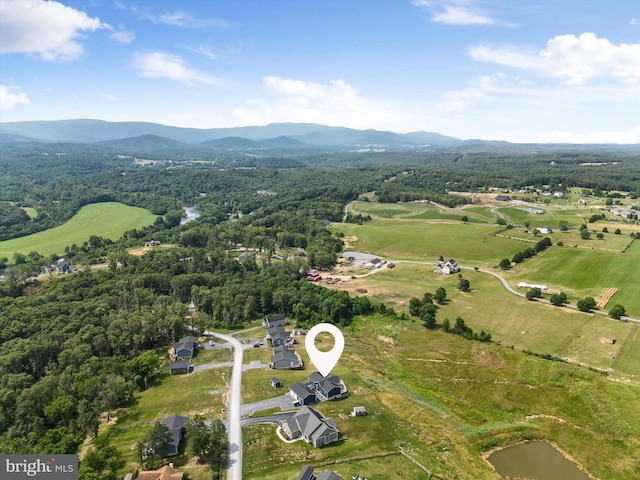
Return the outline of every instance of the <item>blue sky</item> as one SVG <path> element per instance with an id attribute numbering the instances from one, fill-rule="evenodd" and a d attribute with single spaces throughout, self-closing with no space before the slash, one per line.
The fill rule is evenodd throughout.
<path id="1" fill-rule="evenodd" d="M 432 131 L 460 138 L 501 139 L 511 141 L 640 143 L 640 2 L 636 0 L 228 0 L 167 1 L 87 0 L 80 1 L 0 0 L 0 122 L 89 118 L 117 121 L 148 121 L 178 126 L 204 128 L 261 125 L 277 122 L 303 122 L 401 132 Z"/>

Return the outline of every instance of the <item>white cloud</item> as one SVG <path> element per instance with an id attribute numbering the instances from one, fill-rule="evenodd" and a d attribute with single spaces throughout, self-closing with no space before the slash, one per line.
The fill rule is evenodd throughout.
<path id="1" fill-rule="evenodd" d="M 597 37 L 594 33 L 586 32 L 577 37 L 573 35 L 563 35 L 554 37 L 548 41 L 545 49 L 535 54 L 529 54 L 521 52 L 513 48 L 494 48 L 483 46 L 472 47 L 469 52 L 472 57 L 477 60 L 495 63 L 521 69 L 537 71 L 549 77 L 563 79 L 566 84 L 582 84 L 591 79 L 611 77 L 622 82 L 640 82 L 640 43 L 615 45 L 606 39 Z"/>
<path id="2" fill-rule="evenodd" d="M 27 95 L 21 92 L 19 87 L 14 87 L 0 84 L 0 110 L 9 110 L 14 108 L 18 104 L 30 104 L 30 100 Z"/>
<path id="3" fill-rule="evenodd" d="M 127 44 L 131 44 L 135 38 L 135 33 L 131 31 L 120 30 L 111 34 L 109 38 L 119 43 Z"/>
<path id="4" fill-rule="evenodd" d="M 578 144 L 601 143 L 626 144 L 640 144 L 640 126 L 626 130 L 593 131 L 578 134 L 560 130 L 556 130 L 536 135 L 533 139 L 529 136 L 528 142 L 545 143 L 567 143 Z"/>
<path id="5" fill-rule="evenodd" d="M 138 53 L 133 56 L 133 63 L 141 77 L 154 79 L 165 78 L 180 82 L 186 85 L 203 84 L 217 86 L 221 84 L 218 80 L 210 76 L 192 69 L 188 67 L 186 63 L 180 56 L 157 51 L 149 53 Z"/>
<path id="6" fill-rule="evenodd" d="M 355 128 L 368 128 L 391 129 L 398 131 L 409 131 L 417 120 L 410 114 L 400 113 L 401 109 L 392 109 L 385 105 L 363 98 L 357 90 L 343 80 L 331 80 L 325 84 L 285 78 L 278 76 L 269 76 L 262 79 L 266 95 L 262 98 L 248 99 L 243 106 L 235 109 L 236 125 L 260 125 L 276 122 L 293 122 L 314 123 Z"/>
<path id="7" fill-rule="evenodd" d="M 229 21 L 213 18 L 200 18 L 186 11 L 169 11 L 161 13 L 157 13 L 153 10 L 149 8 L 141 9 L 134 6 L 130 10 L 140 18 L 154 23 L 189 28 L 200 28 L 213 27 L 224 28 L 230 25 Z"/>
<path id="8" fill-rule="evenodd" d="M 638 18 L 634 17 L 633 17 L 630 22 L 630 24 L 635 26 L 640 24 L 640 20 Z"/>
<path id="9" fill-rule="evenodd" d="M 411 3 L 415 6 L 425 8 L 431 13 L 431 21 L 444 24 L 460 26 L 471 25 L 488 25 L 501 24 L 503 23 L 488 15 L 479 8 L 475 0 L 413 0 Z"/>
<path id="10" fill-rule="evenodd" d="M 111 28 L 106 24 L 102 23 L 98 18 L 90 18 L 86 13 L 53 1 L 33 0 L 1 0 L 0 5 L 0 53 L 36 53 L 46 60 L 75 60 L 83 54 L 83 46 L 78 41 L 82 36 L 82 31 L 94 31 L 101 28 Z"/>

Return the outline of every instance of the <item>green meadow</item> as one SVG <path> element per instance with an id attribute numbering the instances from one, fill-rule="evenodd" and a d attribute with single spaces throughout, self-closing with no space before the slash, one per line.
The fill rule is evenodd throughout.
<path id="1" fill-rule="evenodd" d="M 70 246 L 75 243 L 79 245 L 88 240 L 90 235 L 95 235 L 113 240 L 118 239 L 125 231 L 142 227 L 152 224 L 157 217 L 145 209 L 128 206 L 121 203 L 111 202 L 106 202 L 86 205 L 66 223 L 58 227 L 24 237 L 0 242 L 0 257 L 13 258 L 14 253 L 27 254 L 32 251 L 36 251 L 43 255 L 62 254 L 66 246 Z"/>

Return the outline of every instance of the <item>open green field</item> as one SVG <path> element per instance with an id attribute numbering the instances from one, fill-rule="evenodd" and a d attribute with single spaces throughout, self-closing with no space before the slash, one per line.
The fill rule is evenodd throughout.
<path id="1" fill-rule="evenodd" d="M 18 252 L 26 255 L 32 251 L 36 251 L 43 255 L 62 254 L 66 246 L 70 246 L 75 243 L 79 245 L 88 240 L 91 235 L 95 235 L 113 240 L 118 239 L 125 231 L 142 227 L 152 224 L 157 217 L 145 209 L 129 206 L 114 202 L 106 202 L 86 205 L 64 225 L 24 237 L 0 242 L 0 257 L 13 258 L 14 253 Z"/>
<path id="2" fill-rule="evenodd" d="M 113 442 L 122 451 L 127 462 L 126 471 L 135 471 L 138 466 L 134 448 L 137 443 L 154 422 L 173 415 L 183 415 L 189 417 L 200 413 L 206 420 L 221 419 L 225 418 L 226 393 L 231 372 L 231 367 L 200 371 L 185 375 L 171 375 L 164 373 L 158 377 L 148 390 L 136 394 L 134 405 L 114 412 L 114 418 L 110 424 L 101 426 L 101 431 L 108 430 L 112 436 Z M 197 466 L 192 463 L 187 464 L 189 456 L 182 454 L 171 459 L 177 468 L 188 472 L 190 478 L 198 480 L 211 479 L 211 473 L 208 467 Z"/>
<path id="3" fill-rule="evenodd" d="M 427 474 L 401 455 L 362 459 L 357 457 L 397 451 L 400 446 L 434 473 L 448 479 L 496 479 L 495 474 L 482 455 L 494 448 L 529 439 L 544 439 L 553 443 L 597 478 L 635 479 L 640 472 L 640 466 L 634 461 L 640 453 L 640 411 L 628 407 L 637 402 L 640 387 L 613 382 L 586 368 L 524 355 L 503 345 L 481 344 L 437 331 L 428 331 L 417 321 L 372 316 L 357 319 L 345 330 L 345 350 L 334 372 L 344 380 L 350 392 L 348 398 L 319 405 L 319 410 L 335 420 L 346 440 L 322 449 L 316 449 L 303 442 L 285 444 L 276 436 L 274 425 L 244 427 L 244 478 L 265 480 L 294 478 L 304 465 L 313 465 L 317 472 L 325 468 L 334 470 L 348 479 L 357 472 L 372 480 L 394 478 L 421 479 Z M 271 372 L 255 370 L 243 385 L 243 395 L 257 398 L 276 394 L 267 385 Z M 283 384 L 306 378 L 311 369 L 299 372 L 278 372 L 278 376 L 287 378 Z M 369 416 L 356 418 L 347 415 L 354 406 L 366 406 Z M 584 315 L 581 324 L 593 319 Z"/>

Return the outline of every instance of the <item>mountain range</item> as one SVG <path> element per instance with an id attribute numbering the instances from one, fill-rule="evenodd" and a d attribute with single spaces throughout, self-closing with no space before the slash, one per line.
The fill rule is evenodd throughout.
<path id="1" fill-rule="evenodd" d="M 79 119 L 73 120 L 9 122 L 0 123 L 0 144 L 40 144 L 44 143 L 83 144 L 124 154 L 131 154 L 187 151 L 214 154 L 218 152 L 229 153 L 233 152 L 261 156 L 288 155 L 319 152 L 428 151 L 452 151 L 467 152 L 490 151 L 539 152 L 579 150 L 618 153 L 640 153 L 640 145 L 594 144 L 518 144 L 498 141 L 464 140 L 424 131 L 401 134 L 389 131 L 364 130 L 305 123 L 280 123 L 258 126 L 206 129 L 184 128 L 145 122 L 109 122 L 100 120 Z"/>

